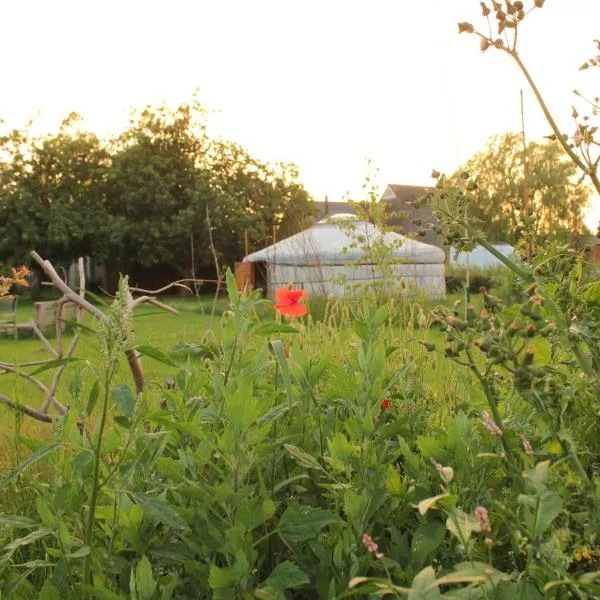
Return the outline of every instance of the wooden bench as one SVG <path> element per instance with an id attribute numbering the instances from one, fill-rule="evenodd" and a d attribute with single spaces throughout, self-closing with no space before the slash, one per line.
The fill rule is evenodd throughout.
<path id="1" fill-rule="evenodd" d="M 16 315 L 18 296 L 4 296 L 0 298 L 0 332 L 10 332 L 11 329 L 14 330 L 14 339 L 18 339 L 18 328 L 16 320 Z"/>
<path id="2" fill-rule="evenodd" d="M 39 330 L 44 334 L 54 332 L 56 327 L 56 322 L 58 314 L 58 301 L 40 301 L 34 303 L 34 312 L 32 321 Z M 63 304 L 61 316 L 61 321 L 74 321 L 76 318 L 76 305 L 72 302 L 67 302 Z M 16 326 L 20 329 L 34 329 L 31 323 L 21 323 Z M 62 322 L 62 332 L 66 329 L 67 323 Z"/>
<path id="3" fill-rule="evenodd" d="M 58 312 L 58 301 L 42 301 L 34 303 L 34 321 L 37 327 L 44 333 L 47 331 L 55 329 Z M 76 308 L 74 302 L 66 302 L 63 306 L 61 316 L 61 320 L 75 320 L 75 316 Z M 66 323 L 62 322 L 62 332 L 66 327 Z"/>

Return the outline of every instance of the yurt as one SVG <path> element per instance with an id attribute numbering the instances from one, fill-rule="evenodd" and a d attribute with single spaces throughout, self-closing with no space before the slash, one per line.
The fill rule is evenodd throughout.
<path id="1" fill-rule="evenodd" d="M 355 215 L 337 216 L 335 220 L 323 220 L 310 228 L 245 257 L 243 263 L 254 263 L 255 272 L 260 270 L 266 273 L 266 297 L 273 298 L 276 289 L 290 284 L 303 289 L 313 296 L 326 296 L 331 294 L 341 298 L 351 290 L 368 289 L 371 284 L 385 282 L 404 289 L 421 291 L 432 297 L 445 296 L 444 262 L 445 254 L 440 248 L 411 239 L 396 233 L 383 233 L 371 223 L 355 220 Z M 381 246 L 383 241 L 391 257 L 383 271 L 372 258 L 370 248 Z"/>
<path id="2" fill-rule="evenodd" d="M 451 265 L 458 267 L 473 267 L 481 269 L 489 269 L 504 266 L 502 262 L 487 250 L 481 246 L 476 246 L 472 251 L 457 253 L 454 248 L 450 248 L 448 258 Z M 516 251 L 514 247 L 507 243 L 495 243 L 491 245 L 503 255 L 507 257 L 514 257 Z"/>

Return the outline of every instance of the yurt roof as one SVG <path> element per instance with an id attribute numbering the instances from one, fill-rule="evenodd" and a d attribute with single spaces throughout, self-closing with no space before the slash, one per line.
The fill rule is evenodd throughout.
<path id="1" fill-rule="evenodd" d="M 372 224 L 362 221 L 354 221 L 354 231 L 349 231 L 348 227 L 330 222 L 321 222 L 306 230 L 282 240 L 259 251 L 250 254 L 244 258 L 244 262 L 265 262 L 281 264 L 342 264 L 352 262 L 369 262 L 362 248 L 366 243 L 357 242 L 357 236 L 365 236 L 372 240 L 384 239 L 386 245 L 393 248 L 393 256 L 400 261 L 417 264 L 428 263 L 443 263 L 446 255 L 440 248 L 414 240 L 393 232 L 383 234 L 379 229 Z"/>
<path id="2" fill-rule="evenodd" d="M 456 266 L 464 267 L 468 266 L 482 268 L 490 268 L 499 266 L 503 266 L 503 263 L 487 250 L 481 246 L 476 246 L 472 251 L 457 253 L 454 248 L 451 248 L 449 254 L 449 261 Z M 516 252 L 514 247 L 507 243 L 494 243 L 493 247 L 506 257 L 512 257 Z"/>

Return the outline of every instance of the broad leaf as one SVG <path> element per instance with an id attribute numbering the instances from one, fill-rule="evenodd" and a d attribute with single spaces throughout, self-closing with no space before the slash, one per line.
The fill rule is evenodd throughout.
<path id="1" fill-rule="evenodd" d="M 132 493 L 131 495 L 134 501 L 142 507 L 146 516 L 155 522 L 159 522 L 181 531 L 190 532 L 189 528 L 187 524 L 172 507 L 163 501 L 155 497 L 149 496 L 144 494 Z"/>
<path id="2" fill-rule="evenodd" d="M 129 418 L 133 417 L 135 401 L 129 386 L 122 384 L 116 386 L 113 390 L 113 398 L 116 405 L 123 414 Z"/>
<path id="3" fill-rule="evenodd" d="M 309 576 L 294 563 L 290 561 L 285 561 L 275 567 L 264 583 L 265 586 L 280 590 L 295 589 L 309 583 Z"/>
<path id="4" fill-rule="evenodd" d="M 338 516 L 330 512 L 323 509 L 306 506 L 295 503 L 289 506 L 282 516 L 277 531 L 277 532 L 291 541 L 305 541 L 316 536 L 322 528 L 329 524 L 338 523 L 340 520 Z"/>

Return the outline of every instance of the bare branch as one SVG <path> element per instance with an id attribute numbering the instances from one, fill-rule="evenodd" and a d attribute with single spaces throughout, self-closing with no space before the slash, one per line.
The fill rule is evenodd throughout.
<path id="1" fill-rule="evenodd" d="M 52 353 L 55 358 L 59 358 L 59 354 L 44 335 L 37 325 L 34 319 L 31 319 L 30 325 L 37 337 L 41 340 L 48 350 Z"/>
<path id="2" fill-rule="evenodd" d="M 4 372 L 12 373 L 25 379 L 31 383 L 47 395 L 50 395 L 50 389 L 45 385 L 38 379 L 29 374 L 19 370 L 16 368 L 8 365 L 2 364 L 0 367 Z M 64 414 L 68 410 L 66 406 L 62 405 L 54 396 L 51 396 L 53 403 L 60 412 Z"/>
<path id="3" fill-rule="evenodd" d="M 147 302 L 174 314 L 178 314 L 177 310 L 167 305 L 162 303 L 156 299 L 150 296 L 141 296 L 130 302 L 132 311 L 140 305 Z"/>
<path id="4" fill-rule="evenodd" d="M 53 422 L 53 417 L 50 415 L 41 412 L 30 407 L 26 405 L 20 404 L 8 397 L 0 393 L 0 402 L 1 402 L 15 410 L 19 411 L 40 421 L 49 423 Z"/>
<path id="5" fill-rule="evenodd" d="M 35 251 L 31 251 L 31 255 L 37 263 L 41 266 L 44 271 L 50 278 L 55 287 L 64 294 L 64 296 L 89 312 L 99 320 L 103 321 L 107 321 L 107 316 L 93 305 L 75 292 L 67 285 L 63 282 L 50 262 L 42 259 L 40 255 Z"/>

